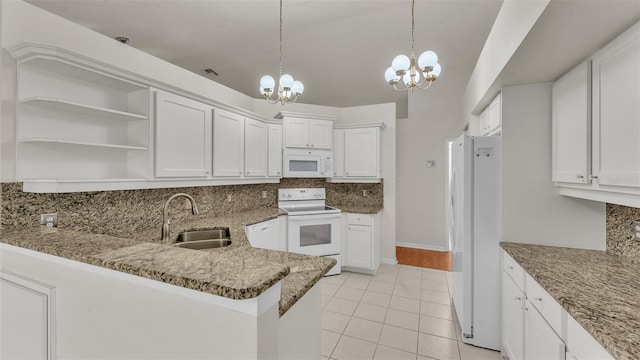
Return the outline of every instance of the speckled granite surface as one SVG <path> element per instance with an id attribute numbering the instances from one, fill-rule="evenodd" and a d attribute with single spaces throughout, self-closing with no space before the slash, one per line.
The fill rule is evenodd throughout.
<path id="1" fill-rule="evenodd" d="M 635 208 L 612 204 L 606 204 L 606 214 L 607 252 L 616 255 L 630 259 L 636 262 L 640 262 L 640 240 L 635 239 L 635 232 L 634 221 L 640 221 L 640 208 Z"/>
<path id="2" fill-rule="evenodd" d="M 506 250 L 551 296 L 611 354 L 617 359 L 640 359 L 640 294 L 640 264 L 618 256 L 601 251 L 574 249 L 524 244 L 501 243 L 502 248 Z"/>
<path id="3" fill-rule="evenodd" d="M 192 289 L 235 299 L 256 297 L 278 281 L 283 279 L 280 303 L 281 316 L 317 282 L 336 262 L 332 259 L 261 249 L 255 249 L 251 247 L 242 228 L 244 224 L 259 222 L 277 217 L 280 212 L 277 208 L 262 208 L 213 218 L 202 216 L 184 221 L 175 221 L 172 225 L 172 239 L 183 229 L 217 227 L 230 227 L 232 245 L 221 249 L 199 250 L 181 249 L 159 242 L 159 231 L 142 231 L 126 238 L 83 232 L 65 228 L 51 229 L 40 227 L 19 227 L 3 226 L 0 230 L 0 242 L 115 270 Z"/>

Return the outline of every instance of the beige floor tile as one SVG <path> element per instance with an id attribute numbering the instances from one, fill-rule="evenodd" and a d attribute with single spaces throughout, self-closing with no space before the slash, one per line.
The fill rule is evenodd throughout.
<path id="1" fill-rule="evenodd" d="M 348 315 L 337 313 L 330 311 L 323 310 L 321 320 L 322 325 L 322 329 L 342 334 L 344 330 L 351 317 Z"/>
<path id="2" fill-rule="evenodd" d="M 456 316 L 454 314 L 454 323 L 456 334 L 456 336 L 458 341 L 462 341 L 463 340 L 461 327 L 458 321 Z"/>
<path id="3" fill-rule="evenodd" d="M 343 335 L 340 339 L 331 357 L 338 360 L 363 359 L 373 359 L 374 354 L 375 352 L 376 344 L 371 342 Z"/>
<path id="4" fill-rule="evenodd" d="M 321 283 L 321 291 L 322 295 L 331 296 L 333 296 L 337 291 L 340 287 L 341 286 L 333 284 L 325 283 Z"/>
<path id="5" fill-rule="evenodd" d="M 417 287 L 417 288 L 421 287 L 421 279 L 419 278 L 405 277 L 398 277 L 396 284 L 408 286 L 413 287 Z"/>
<path id="6" fill-rule="evenodd" d="M 397 265 L 385 264 L 381 264 L 378 269 L 377 274 L 397 274 L 399 268 Z"/>
<path id="7" fill-rule="evenodd" d="M 425 315 L 429 316 L 453 321 L 454 319 L 452 306 L 436 303 L 424 301 L 421 301 L 420 312 L 421 315 Z"/>
<path id="8" fill-rule="evenodd" d="M 346 335 L 360 339 L 377 343 L 382 329 L 382 324 L 377 322 L 372 321 L 355 317 L 352 317 L 344 331 L 344 335 Z"/>
<path id="9" fill-rule="evenodd" d="M 447 282 L 443 280 L 423 279 L 422 278 L 421 285 L 422 289 L 427 289 L 441 291 L 448 291 L 449 289 Z"/>
<path id="10" fill-rule="evenodd" d="M 349 273 L 341 273 L 341 274 L 330 276 L 326 276 L 321 279 L 320 282 L 324 284 L 342 285 L 343 284 L 345 280 L 349 278 Z"/>
<path id="11" fill-rule="evenodd" d="M 395 283 L 397 279 L 397 274 L 393 273 L 382 273 L 378 272 L 377 274 L 372 277 L 372 281 Z"/>
<path id="12" fill-rule="evenodd" d="M 466 344 L 460 341 L 459 340 L 458 344 L 461 360 L 502 360 L 500 352 L 486 349 Z"/>
<path id="13" fill-rule="evenodd" d="M 324 311 L 330 311 L 351 316 L 355 310 L 356 306 L 357 306 L 358 302 L 350 300 L 338 298 L 333 297 L 325 307 Z"/>
<path id="14" fill-rule="evenodd" d="M 387 307 L 389 304 L 391 297 L 391 295 L 367 290 L 363 295 L 360 301 L 366 303 Z"/>
<path id="15" fill-rule="evenodd" d="M 373 321 L 381 323 L 384 322 L 387 310 L 387 307 L 386 307 L 360 302 L 357 307 L 353 315 L 355 317 Z"/>
<path id="16" fill-rule="evenodd" d="M 420 355 L 418 355 L 417 359 L 420 360 L 440 360 L 432 357 L 430 357 Z"/>
<path id="17" fill-rule="evenodd" d="M 421 289 L 418 287 L 413 287 L 401 285 L 396 285 L 393 292 L 393 295 L 398 296 L 416 299 L 420 299 L 421 297 Z"/>
<path id="18" fill-rule="evenodd" d="M 391 308 L 409 312 L 418 314 L 420 311 L 420 300 L 397 296 L 392 296 L 389 306 Z"/>
<path id="19" fill-rule="evenodd" d="M 391 325 L 415 331 L 419 330 L 419 322 L 420 318 L 417 314 L 394 309 L 390 308 L 387 312 L 385 323 Z"/>
<path id="20" fill-rule="evenodd" d="M 460 360 L 460 357 L 458 349 L 457 341 L 437 336 L 421 333 L 419 335 L 418 350 L 418 354 L 425 356 L 443 360 Z"/>
<path id="21" fill-rule="evenodd" d="M 342 284 L 344 287 L 348 287 L 360 289 L 366 289 L 373 278 L 373 276 L 362 277 L 352 276 L 351 276 Z"/>
<path id="22" fill-rule="evenodd" d="M 323 356 L 330 357 L 341 336 L 342 335 L 325 330 L 321 330 L 321 355 Z"/>
<path id="23" fill-rule="evenodd" d="M 382 293 L 389 294 L 393 293 L 394 288 L 394 284 L 392 283 L 387 282 L 371 281 L 367 289 L 369 291 L 373 291 Z"/>
<path id="24" fill-rule="evenodd" d="M 384 345 L 405 351 L 415 349 L 417 345 L 418 341 L 418 332 L 385 324 L 383 327 L 379 342 L 377 343 Z"/>
<path id="25" fill-rule="evenodd" d="M 407 352 L 383 345 L 378 345 L 374 357 L 375 360 L 416 360 L 416 353 Z"/>
<path id="26" fill-rule="evenodd" d="M 335 297 L 356 301 L 360 301 L 361 298 L 364 293 L 364 291 L 365 290 L 348 287 L 343 286 L 335 293 L 334 297 Z"/>
<path id="27" fill-rule="evenodd" d="M 330 301 L 332 297 L 330 296 L 325 295 L 321 295 L 321 308 L 325 309 L 324 308 L 329 301 Z"/>
<path id="28" fill-rule="evenodd" d="M 422 280 L 427 279 L 439 281 L 446 281 L 447 277 L 447 276 L 445 272 L 423 272 L 422 275 Z"/>
<path id="29" fill-rule="evenodd" d="M 407 266 L 403 266 L 399 269 L 398 273 L 398 277 L 400 278 L 404 277 L 421 279 L 422 275 L 422 268 L 416 267 Z"/>
<path id="30" fill-rule="evenodd" d="M 457 340 L 456 329 L 453 321 L 426 316 L 420 316 L 420 321 L 419 332 L 444 337 L 454 340 Z"/>
<path id="31" fill-rule="evenodd" d="M 425 289 L 421 293 L 421 299 L 424 301 L 434 302 L 446 305 L 450 305 L 451 303 L 449 292 L 445 291 L 441 291 Z"/>

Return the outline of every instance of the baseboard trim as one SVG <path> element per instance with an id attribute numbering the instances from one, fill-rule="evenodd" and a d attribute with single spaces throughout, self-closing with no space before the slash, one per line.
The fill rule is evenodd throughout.
<path id="1" fill-rule="evenodd" d="M 451 271 L 451 253 L 448 251 L 438 251 L 421 249 L 398 246 L 396 248 L 396 254 L 399 264 L 408 265 L 441 270 Z"/>
<path id="2" fill-rule="evenodd" d="M 397 265 L 398 263 L 398 262 L 397 258 L 383 258 L 385 257 L 381 258 L 381 263 L 386 264 L 393 265 Z"/>

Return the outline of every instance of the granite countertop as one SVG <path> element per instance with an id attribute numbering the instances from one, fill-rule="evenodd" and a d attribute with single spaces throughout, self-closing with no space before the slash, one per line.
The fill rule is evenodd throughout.
<path id="1" fill-rule="evenodd" d="M 582 326 L 611 354 L 617 359 L 640 359 L 640 282 L 640 264 L 602 251 L 574 249 L 526 244 L 501 243 L 502 248 L 510 255 Z"/>
<path id="2" fill-rule="evenodd" d="M 349 213 L 370 214 L 376 214 L 383 210 L 383 206 L 364 206 L 344 205 L 330 205 L 332 206 L 339 209 L 343 212 Z"/>
<path id="3" fill-rule="evenodd" d="M 282 213 L 276 208 L 264 208 L 211 218 L 195 216 L 192 220 L 171 224 L 171 235 L 174 239 L 180 231 L 187 229 L 199 229 L 217 227 L 229 227 L 233 244 L 224 248 L 204 250 L 194 250 L 174 247 L 160 242 L 160 230 L 142 231 L 132 234 L 120 234 L 113 236 L 81 232 L 63 228 L 29 227 L 4 227 L 0 229 L 0 242 L 135 275 L 233 299 L 244 299 L 256 297 L 279 281 L 283 280 L 280 304 L 281 316 L 318 281 L 336 263 L 333 259 L 262 249 L 252 248 L 242 226 L 278 217 Z"/>

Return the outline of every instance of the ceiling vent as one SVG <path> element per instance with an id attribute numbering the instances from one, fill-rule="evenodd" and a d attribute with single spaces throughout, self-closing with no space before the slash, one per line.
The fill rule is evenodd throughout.
<path id="1" fill-rule="evenodd" d="M 219 76 L 219 74 L 211 68 L 207 68 L 203 70 L 203 71 L 209 75 Z"/>

